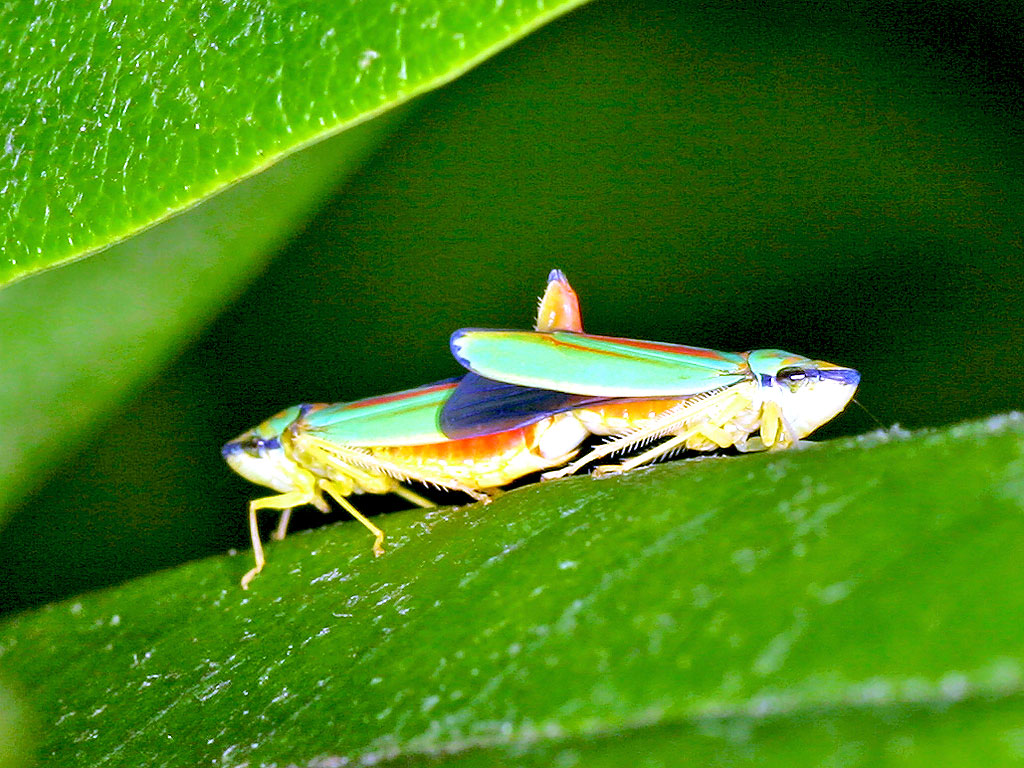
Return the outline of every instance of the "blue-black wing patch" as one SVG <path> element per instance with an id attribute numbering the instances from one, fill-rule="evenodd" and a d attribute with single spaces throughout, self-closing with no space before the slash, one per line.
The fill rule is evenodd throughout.
<path id="1" fill-rule="evenodd" d="M 443 407 L 439 419 L 440 429 L 451 439 L 469 438 L 526 426 L 553 414 L 570 410 L 578 406 L 607 399 L 602 397 L 575 395 L 557 391 L 531 388 L 496 381 L 469 372 L 463 378 Z"/>

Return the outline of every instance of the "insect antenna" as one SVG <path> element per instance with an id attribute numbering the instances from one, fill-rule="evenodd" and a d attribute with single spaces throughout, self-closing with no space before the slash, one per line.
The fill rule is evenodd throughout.
<path id="1" fill-rule="evenodd" d="M 886 429 L 886 426 L 869 410 L 859 401 L 853 397 L 852 402 L 862 409 L 881 429 Z"/>

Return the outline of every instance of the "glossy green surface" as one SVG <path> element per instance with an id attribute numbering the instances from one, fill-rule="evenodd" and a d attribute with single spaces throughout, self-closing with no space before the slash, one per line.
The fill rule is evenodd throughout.
<path id="1" fill-rule="evenodd" d="M 382 519 L 391 544 L 384 558 L 368 554 L 360 525 L 347 523 L 290 537 L 269 547 L 269 566 L 247 594 L 235 585 L 249 553 L 197 562 L 16 617 L 0 627 L 0 663 L 9 679 L 25 688 L 41 724 L 41 752 L 54 765 L 338 765 L 396 759 L 399 764 L 621 766 L 624 755 L 649 756 L 649 765 L 669 765 L 672 749 L 703 764 L 928 765 L 1010 764 L 1019 760 L 1024 672 L 1024 594 L 1017 577 L 1024 532 L 1024 419 L 1015 414 L 926 433 L 885 432 L 781 453 L 674 463 L 601 481 L 584 477 L 516 490 L 485 506 L 396 513 Z"/>
<path id="2" fill-rule="evenodd" d="M 444 442 L 448 439 L 440 429 L 438 420 L 441 409 L 454 390 L 457 381 L 439 383 L 348 403 L 339 403 L 309 414 L 303 419 L 302 429 L 340 445 L 359 446 L 402 446 Z"/>
<path id="3" fill-rule="evenodd" d="M 135 0 L 125 3 L 40 3 L 18 0 L 0 6 L 0 59 L 4 82 L 0 124 L 5 126 L 0 155 L 0 244 L 0 284 L 100 249 L 195 203 L 307 144 L 355 124 L 453 78 L 551 18 L 579 4 L 580 0 L 446 2 L 439 0 L 322 3 L 309 0 L 234 0 L 216 4 L 193 0 Z"/>
<path id="4" fill-rule="evenodd" d="M 385 763 L 393 767 L 444 766 L 448 768 L 546 768 L 553 766 L 576 768 L 615 768 L 638 765 L 648 768 L 703 768 L 707 766 L 844 766 L 848 768 L 933 768 L 937 766 L 1011 766 L 1023 763 L 1016 736 L 1024 702 L 1018 695 L 992 701 L 981 698 L 959 703 L 952 714 L 944 701 L 892 706 L 874 704 L 858 707 L 800 710 L 766 717 L 758 713 L 719 718 L 695 718 L 684 722 L 607 732 L 596 737 L 543 740 L 505 746 L 471 747 L 453 756 L 416 756 Z"/>
<path id="5" fill-rule="evenodd" d="M 612 338 L 565 332 L 543 333 L 515 331 L 467 329 L 452 335 L 451 350 L 461 363 L 474 372 L 489 378 L 523 386 L 551 389 L 575 394 L 614 397 L 629 397 L 690 395 L 738 383 L 749 377 L 749 370 L 743 358 L 737 354 L 662 343 Z"/>
<path id="6" fill-rule="evenodd" d="M 26 713 L 25 709 L 19 698 L 0 682 L 0 768 L 23 768 L 33 763 L 34 749 L 38 736 Z"/>
<path id="7" fill-rule="evenodd" d="M 331 188 L 357 169 L 395 123 L 377 120 L 312 148 L 233 188 L 206 204 L 90 259 L 48 272 L 0 291 L 0 321 L 3 364 L 0 368 L 0 430 L 5 440 L 0 455 L 0 521 L 25 494 L 42 484 L 65 457 L 80 447 L 82 435 L 158 371 L 265 265 L 272 251 L 309 218 Z M 196 407 L 197 388 L 192 388 L 181 404 L 179 414 Z M 206 386 L 216 387 L 219 372 L 212 366 L 205 377 Z M 218 445 L 233 435 L 223 434 L 211 438 Z M 253 312 L 260 313 L 261 298 L 255 300 Z"/>
<path id="8" fill-rule="evenodd" d="M 782 350 L 768 349 L 764 350 L 754 350 L 749 353 L 747 361 L 752 372 L 756 375 L 766 375 L 775 376 L 782 368 L 792 366 L 810 366 L 814 364 L 813 360 L 802 356 L 793 354 Z"/>
<path id="9" fill-rule="evenodd" d="M 288 407 L 272 417 L 259 424 L 253 431 L 261 438 L 266 439 L 279 438 L 283 432 L 300 414 L 300 406 L 297 405 Z"/>

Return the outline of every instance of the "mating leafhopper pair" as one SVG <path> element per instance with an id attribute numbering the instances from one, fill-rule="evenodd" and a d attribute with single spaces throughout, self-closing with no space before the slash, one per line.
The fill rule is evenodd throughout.
<path id="1" fill-rule="evenodd" d="M 355 493 L 394 493 L 421 507 L 433 505 L 403 484 L 413 481 L 464 492 L 483 501 L 500 487 L 530 473 L 545 472 L 544 479 L 571 474 L 599 459 L 640 446 L 652 446 L 619 464 L 596 466 L 595 475 L 628 471 L 676 450 L 708 451 L 730 447 L 746 451 L 788 448 L 842 411 L 859 385 L 858 371 L 777 350 L 734 353 L 670 344 L 584 334 L 577 296 L 560 270 L 553 270 L 541 301 L 534 331 L 463 329 L 453 334 L 450 349 L 469 374 L 401 392 L 346 403 L 293 406 L 225 444 L 222 453 L 234 470 L 249 480 L 274 489 L 279 494 L 253 500 L 248 507 L 256 566 L 241 580 L 245 588 L 266 564 L 255 516 L 260 508 L 283 511 L 274 538 L 284 538 L 291 509 L 307 503 L 327 512 L 326 493 L 374 534 L 373 552 L 381 555 L 384 533 L 356 509 L 346 498 Z M 578 457 L 580 446 L 591 435 L 608 436 L 608 441 Z"/>

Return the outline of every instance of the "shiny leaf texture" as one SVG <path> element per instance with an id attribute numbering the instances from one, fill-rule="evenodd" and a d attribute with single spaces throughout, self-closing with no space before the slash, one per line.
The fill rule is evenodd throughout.
<path id="1" fill-rule="evenodd" d="M 394 760 L 400 765 L 622 765 L 628 754 L 656 766 L 718 762 L 743 764 L 944 765 L 1008 764 L 1022 759 L 1019 720 L 1024 711 L 1024 592 L 1016 584 L 1024 532 L 1024 418 L 1013 414 L 930 432 L 887 431 L 782 453 L 676 462 L 610 479 L 579 478 L 515 490 L 487 506 L 396 513 L 382 519 L 390 538 L 387 556 L 373 559 L 364 530 L 352 522 L 297 535 L 270 548 L 270 566 L 246 594 L 235 584 L 249 564 L 249 553 L 201 561 L 13 618 L 0 631 L 0 662 L 10 679 L 24 686 L 42 725 L 42 754 L 61 766 L 133 765 L 332 766 Z"/>
<path id="2" fill-rule="evenodd" d="M 443 2 L 438 0 L 320 3 L 309 0 L 236 0 L 219 4 L 188 0 L 93 3 L 41 3 L 19 0 L 0 6 L 0 57 L 4 97 L 0 104 L 0 195 L 0 284 L 88 254 L 186 208 L 305 145 L 358 123 L 451 79 L 553 17 L 579 4 L 581 0 Z"/>
<path id="3" fill-rule="evenodd" d="M 275 247 L 315 212 L 317 203 L 338 183 L 354 172 L 396 122 L 382 118 L 302 152 L 193 210 L 114 247 L 100 255 L 0 290 L 0 327 L 3 331 L 0 377 L 0 430 L 6 437 L 0 459 L 0 522 L 22 496 L 47 480 L 55 464 L 76 448 L 86 430 L 170 360 L 265 264 Z"/>

